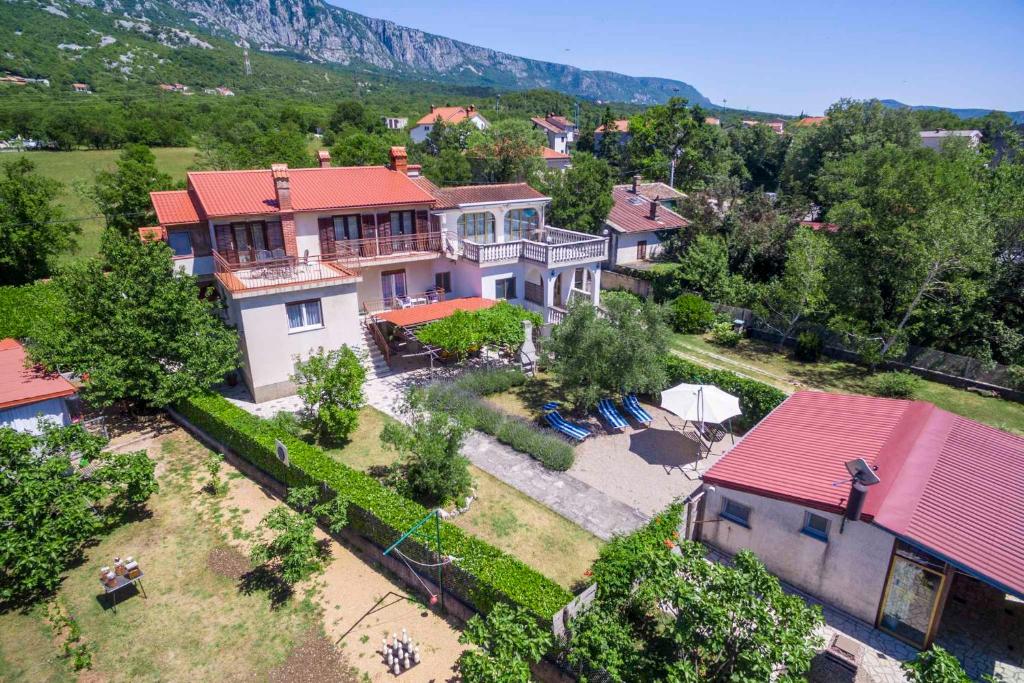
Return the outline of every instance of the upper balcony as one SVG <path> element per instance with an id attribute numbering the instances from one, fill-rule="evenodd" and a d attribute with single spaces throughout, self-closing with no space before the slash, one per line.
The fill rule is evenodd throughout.
<path id="1" fill-rule="evenodd" d="M 219 282 L 234 296 L 239 297 L 274 290 L 293 290 L 318 286 L 357 282 L 361 279 L 357 272 L 329 259 L 316 256 L 296 257 L 264 254 L 262 258 L 251 259 L 245 254 L 241 259 L 236 251 L 226 255 L 213 251 L 214 273 Z"/>
<path id="2" fill-rule="evenodd" d="M 442 253 L 443 245 L 442 233 L 436 231 L 403 235 L 403 234 L 352 240 L 338 240 L 333 243 L 333 251 L 323 254 L 324 260 L 333 261 L 349 268 L 357 268 L 398 262 L 433 259 Z"/>
<path id="3" fill-rule="evenodd" d="M 607 259 L 608 249 L 608 240 L 604 237 L 546 226 L 542 229 L 533 232 L 529 237 L 506 242 L 484 243 L 469 239 L 462 239 L 462 255 L 467 259 L 484 265 L 517 260 L 521 258 L 542 264 L 546 267 L 572 266 L 601 262 Z"/>

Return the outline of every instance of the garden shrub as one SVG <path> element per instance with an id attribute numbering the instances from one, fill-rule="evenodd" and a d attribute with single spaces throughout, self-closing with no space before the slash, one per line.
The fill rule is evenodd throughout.
<path id="1" fill-rule="evenodd" d="M 59 299 L 60 293 L 50 280 L 29 285 L 0 287 L 0 339 L 7 338 L 23 339 L 35 336 L 39 325 L 54 318 L 54 310 Z"/>
<path id="2" fill-rule="evenodd" d="M 236 406 L 218 394 L 204 394 L 181 401 L 176 409 L 196 427 L 289 488 L 324 484 L 331 491 L 348 501 L 348 528 L 382 547 L 387 547 L 428 513 L 427 509 L 389 489 L 369 475 L 334 460 L 318 447 L 304 442 Z M 460 559 L 444 571 L 444 587 L 485 615 L 498 602 L 507 602 L 524 607 L 539 618 L 548 620 L 573 597 L 568 591 L 517 559 L 447 522 L 440 522 L 443 551 Z M 414 535 L 403 544 L 403 552 L 419 562 L 435 562 L 426 542 L 421 543 Z M 289 465 L 277 458 L 275 440 L 280 440 L 288 449 Z"/>
<path id="3" fill-rule="evenodd" d="M 785 400 L 787 396 L 783 391 L 767 384 L 740 376 L 725 370 L 710 369 L 670 354 L 664 360 L 669 387 L 680 383 L 701 384 L 711 384 L 739 398 L 743 416 L 735 420 L 733 424 L 742 429 L 749 429 Z"/>
<path id="4" fill-rule="evenodd" d="M 876 395 L 886 397 L 908 399 L 914 398 L 924 382 L 919 377 L 909 372 L 901 371 L 880 373 L 871 379 L 871 389 Z"/>
<path id="5" fill-rule="evenodd" d="M 457 311 L 450 316 L 427 324 L 417 332 L 417 337 L 422 343 L 440 348 L 447 354 L 461 359 L 485 346 L 515 350 L 524 343 L 523 320 L 531 320 L 535 326 L 542 325 L 543 318 L 538 314 L 502 300 L 490 308 L 473 311 Z"/>
<path id="6" fill-rule="evenodd" d="M 471 370 L 461 374 L 452 382 L 459 388 L 481 396 L 504 392 L 516 387 L 523 386 L 527 381 L 526 374 L 514 368 L 499 369 Z"/>
<path id="7" fill-rule="evenodd" d="M 958 659 L 942 647 L 933 644 L 928 651 L 919 651 L 913 661 L 903 663 L 901 667 L 910 683 L 969 683 L 971 679 L 964 670 Z"/>
<path id="8" fill-rule="evenodd" d="M 695 294 L 683 294 L 675 299 L 668 305 L 669 311 L 669 320 L 674 332 L 686 334 L 700 334 L 706 331 L 715 320 L 715 313 L 711 304 Z"/>
<path id="9" fill-rule="evenodd" d="M 574 460 L 574 450 L 572 445 L 553 433 L 515 416 L 506 413 L 482 400 L 480 396 L 467 391 L 452 383 L 435 383 L 424 389 L 427 407 L 445 412 L 459 420 L 469 428 L 477 429 L 493 436 L 499 441 L 536 459 L 550 469 L 561 471 L 569 470 Z"/>
<path id="10" fill-rule="evenodd" d="M 814 331 L 807 330 L 801 333 L 796 337 L 795 351 L 794 351 L 796 359 L 806 362 L 815 362 L 819 360 L 823 352 L 824 344 L 822 337 Z"/>
<path id="11" fill-rule="evenodd" d="M 736 347 L 742 337 L 741 333 L 735 330 L 732 322 L 717 322 L 712 326 L 711 333 L 711 341 L 719 345 L 727 347 Z"/>

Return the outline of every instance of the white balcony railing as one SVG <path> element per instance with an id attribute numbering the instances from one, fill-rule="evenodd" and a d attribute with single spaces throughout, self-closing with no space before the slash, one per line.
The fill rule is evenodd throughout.
<path id="1" fill-rule="evenodd" d="M 532 234 L 533 239 L 523 239 L 507 242 L 483 243 L 468 239 L 462 239 L 462 253 L 465 258 L 482 264 L 513 260 L 521 258 L 543 264 L 548 267 L 566 265 L 573 265 L 605 260 L 607 256 L 608 238 L 549 227 Z"/>

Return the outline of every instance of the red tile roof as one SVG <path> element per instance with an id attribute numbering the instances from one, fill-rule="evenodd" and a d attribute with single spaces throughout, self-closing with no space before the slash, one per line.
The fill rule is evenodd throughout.
<path id="1" fill-rule="evenodd" d="M 565 134 L 565 131 L 561 128 L 542 117 L 532 117 L 531 120 L 534 124 L 541 127 L 550 132 L 557 134 Z"/>
<path id="2" fill-rule="evenodd" d="M 273 172 L 288 175 L 293 211 L 300 212 L 378 206 L 390 206 L 432 203 L 433 198 L 406 175 L 382 166 L 292 169 L 274 171 L 266 170 L 194 172 L 188 174 L 189 183 L 205 215 L 212 218 L 245 215 L 276 213 L 278 209 Z"/>
<path id="3" fill-rule="evenodd" d="M 621 120 L 617 120 L 614 122 L 616 130 L 623 133 L 629 133 L 629 119 L 623 119 Z M 605 127 L 606 126 L 602 125 L 595 129 L 595 133 L 601 133 L 605 132 Z"/>
<path id="4" fill-rule="evenodd" d="M 612 194 L 614 204 L 606 221 L 613 230 L 630 233 L 675 229 L 685 227 L 689 224 L 687 220 L 673 211 L 662 206 L 658 207 L 655 221 L 650 219 L 650 211 L 651 201 L 642 191 L 640 195 L 632 193 L 630 185 L 614 186 Z"/>
<path id="5" fill-rule="evenodd" d="M 810 116 L 799 119 L 800 120 L 796 121 L 796 125 L 803 126 L 808 126 L 819 125 L 823 123 L 828 120 L 828 116 Z"/>
<path id="6" fill-rule="evenodd" d="M 432 107 L 432 111 L 422 117 L 417 121 L 417 125 L 426 125 L 433 124 L 439 116 L 443 122 L 449 124 L 456 124 L 474 115 L 480 115 L 477 110 L 461 106 L 450 106 L 446 107 Z"/>
<path id="7" fill-rule="evenodd" d="M 843 513 L 849 487 L 831 485 L 847 477 L 844 462 L 860 457 L 876 467 L 881 483 L 869 489 L 862 518 L 1009 592 L 1024 597 L 1024 453 L 1024 438 L 954 415 L 925 402 L 798 391 L 758 424 L 741 442 L 706 473 L 704 482 L 749 492 L 839 514 Z"/>
<path id="8" fill-rule="evenodd" d="M 187 190 L 171 191 L 151 192 L 150 196 L 160 225 L 168 225 L 197 223 L 201 221 L 196 205 Z"/>
<path id="9" fill-rule="evenodd" d="M 839 228 L 838 224 L 813 221 L 800 221 L 799 225 L 809 227 L 815 231 L 824 230 L 831 233 L 837 232 Z"/>
<path id="10" fill-rule="evenodd" d="M 562 153 L 552 149 L 545 147 L 541 148 L 541 156 L 545 159 L 567 159 L 571 158 L 569 154 Z"/>
<path id="11" fill-rule="evenodd" d="M 390 322 L 401 327 L 408 327 L 418 325 L 448 317 L 458 310 L 467 311 L 473 311 L 489 308 L 498 302 L 494 300 L 477 297 L 467 297 L 407 308 L 388 311 L 377 315 L 378 319 Z"/>
<path id="12" fill-rule="evenodd" d="M 429 190 L 437 200 L 436 209 L 447 209 L 456 208 L 462 205 L 482 203 L 496 203 L 521 200 L 527 200 L 546 201 L 548 197 L 525 183 L 460 186 L 438 188 L 435 185 L 433 190 Z"/>
<path id="13" fill-rule="evenodd" d="M 73 385 L 58 374 L 47 374 L 36 368 L 25 368 L 26 354 L 24 349 L 18 341 L 9 338 L 0 340 L 0 409 L 30 404 L 52 399 L 70 396 L 76 393 L 76 389 Z"/>
<path id="14" fill-rule="evenodd" d="M 553 124 L 562 128 L 562 129 L 566 129 L 575 127 L 574 123 L 563 116 L 556 115 L 552 115 L 547 117 L 547 121 Z"/>

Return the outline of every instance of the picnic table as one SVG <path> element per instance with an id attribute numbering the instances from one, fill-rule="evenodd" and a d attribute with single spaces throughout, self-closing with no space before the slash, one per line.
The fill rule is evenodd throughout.
<path id="1" fill-rule="evenodd" d="M 136 576 L 130 578 L 127 573 L 115 576 L 112 585 L 108 585 L 104 580 L 100 579 L 101 584 L 104 588 L 105 594 L 110 596 L 112 601 L 112 610 L 116 614 L 117 596 L 117 591 L 128 586 L 135 584 L 145 599 L 147 597 L 142 581 L 144 574 L 140 569 Z"/>

